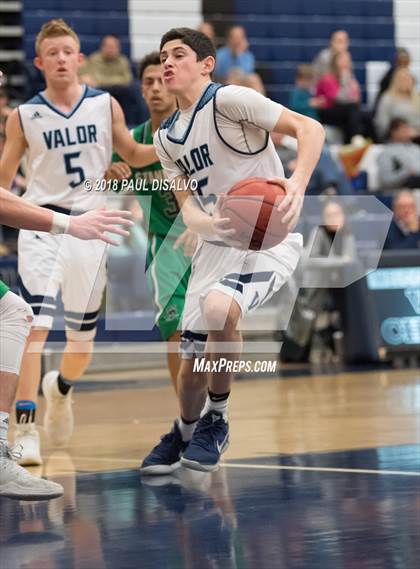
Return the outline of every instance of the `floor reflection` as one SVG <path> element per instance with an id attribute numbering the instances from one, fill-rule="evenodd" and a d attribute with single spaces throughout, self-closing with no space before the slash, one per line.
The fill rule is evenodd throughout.
<path id="1" fill-rule="evenodd" d="M 52 455 L 46 466 L 46 475 L 54 473 L 54 459 L 66 462 L 66 475 L 55 479 L 65 485 L 65 497 L 47 503 L 24 503 L 0 498 L 0 565 L 1 569 L 38 568 L 100 569 L 104 568 L 143 569 L 377 569 L 408 569 L 419 566 L 419 478 L 414 476 L 299 470 L 299 464 L 335 465 L 339 454 L 342 467 L 375 468 L 373 456 L 362 450 L 358 460 L 354 451 L 343 466 L 345 453 L 321 454 L 319 461 L 307 457 L 253 461 L 272 468 L 225 467 L 212 474 L 181 470 L 172 476 L 143 478 L 134 470 L 85 475 L 72 473 L 71 456 Z M 397 464 L 398 447 L 376 450 L 376 468 Z M 411 457 L 411 466 L 419 456 L 413 447 L 400 447 L 400 457 Z M 296 465 L 296 470 L 273 469 L 278 463 Z M 399 462 L 399 469 L 410 471 L 410 466 Z"/>

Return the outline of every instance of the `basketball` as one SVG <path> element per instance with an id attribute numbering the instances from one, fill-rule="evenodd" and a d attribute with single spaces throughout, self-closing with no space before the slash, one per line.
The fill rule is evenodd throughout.
<path id="1" fill-rule="evenodd" d="M 286 193 L 284 189 L 276 185 L 270 183 L 264 178 L 253 177 L 242 180 L 233 186 L 228 193 L 220 211 L 221 217 L 231 218 L 231 227 L 237 231 L 234 238 L 244 244 L 244 249 L 259 250 L 268 249 L 280 243 L 287 236 L 287 228 L 281 222 L 281 218 L 284 214 L 277 213 L 277 207 Z"/>

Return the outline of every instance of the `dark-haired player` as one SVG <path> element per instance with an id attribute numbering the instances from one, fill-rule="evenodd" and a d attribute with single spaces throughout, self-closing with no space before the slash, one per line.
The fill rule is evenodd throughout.
<path id="1" fill-rule="evenodd" d="M 235 230 L 229 227 L 229 220 L 221 218 L 219 213 L 224 193 L 240 180 L 254 176 L 264 177 L 285 188 L 287 194 L 278 207 L 284 225 L 291 231 L 296 225 L 302 206 L 304 191 L 319 157 L 324 139 L 323 127 L 314 120 L 295 113 L 248 88 L 235 86 L 223 86 L 210 82 L 216 59 L 213 44 L 204 34 L 187 28 L 171 29 L 162 37 L 160 49 L 164 83 L 169 91 L 177 97 L 178 109 L 156 132 L 154 140 L 158 155 L 168 178 L 184 184 L 184 190 L 176 193 L 185 224 L 201 237 L 193 263 L 183 315 L 181 348 L 182 360 L 178 381 L 178 392 L 181 413 L 173 428 L 144 460 L 140 470 L 145 474 L 171 473 L 179 464 L 195 469 L 209 471 L 217 468 L 221 454 L 228 445 L 227 403 L 234 375 L 233 369 L 241 354 L 241 335 L 238 326 L 244 314 L 260 306 L 285 283 L 296 267 L 302 247 L 301 234 L 289 233 L 282 243 L 265 251 L 246 251 L 235 248 Z M 270 131 L 295 136 L 298 142 L 297 166 L 291 178 L 284 179 L 283 168 L 269 136 Z M 195 369 L 194 362 L 205 355 L 217 367 L 223 358 L 229 364 L 208 375 Z M 189 179 L 197 182 L 195 195 L 186 186 Z"/>

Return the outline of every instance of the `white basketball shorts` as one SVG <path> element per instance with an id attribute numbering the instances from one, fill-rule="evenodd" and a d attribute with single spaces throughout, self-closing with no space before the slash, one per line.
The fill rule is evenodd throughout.
<path id="1" fill-rule="evenodd" d="M 106 282 L 106 245 L 100 241 L 83 241 L 68 235 L 53 235 L 41 232 L 20 230 L 18 244 L 18 269 L 21 294 L 34 312 L 34 326 L 51 329 L 56 308 L 57 293 L 61 291 L 65 314 L 65 324 L 67 337 L 82 341 L 92 339 L 95 335 L 98 315 Z"/>
<path id="2" fill-rule="evenodd" d="M 203 317 L 203 302 L 210 291 L 219 291 L 233 298 L 238 304 L 243 315 L 263 305 L 290 277 L 296 268 L 303 246 L 302 234 L 289 234 L 283 242 L 269 250 L 259 251 L 244 251 L 203 241 L 199 246 L 192 260 L 192 273 L 189 281 L 183 315 L 181 349 L 182 358 L 199 357 L 203 355 L 207 336 L 206 324 Z"/>

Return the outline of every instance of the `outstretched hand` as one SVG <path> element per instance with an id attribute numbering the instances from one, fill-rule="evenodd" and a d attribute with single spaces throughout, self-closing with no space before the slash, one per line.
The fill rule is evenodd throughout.
<path id="1" fill-rule="evenodd" d="M 107 235 L 107 232 L 126 237 L 129 235 L 129 231 L 125 230 L 118 226 L 130 227 L 134 225 L 130 219 L 132 215 L 131 212 L 124 210 L 105 210 L 105 208 L 101 208 L 89 211 L 79 216 L 70 216 L 69 224 L 67 233 L 82 240 L 98 239 L 106 243 L 117 246 L 119 243 Z"/>
<path id="2" fill-rule="evenodd" d="M 277 208 L 277 213 L 284 214 L 281 218 L 281 222 L 287 227 L 288 232 L 293 231 L 297 224 L 299 219 L 303 204 L 305 187 L 292 177 L 290 178 L 273 178 L 266 181 L 271 184 L 276 185 L 282 188 L 286 191 L 286 195 L 282 199 Z"/>

